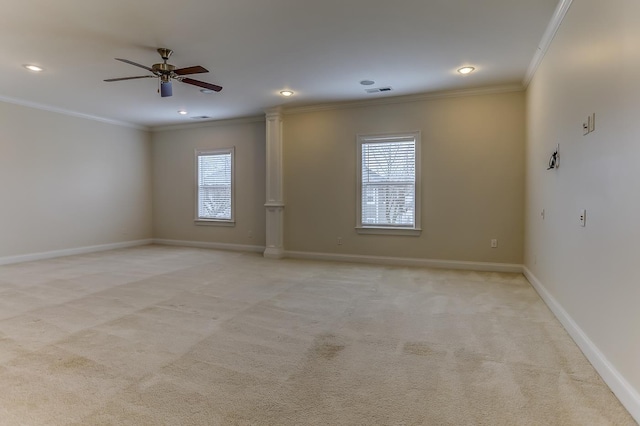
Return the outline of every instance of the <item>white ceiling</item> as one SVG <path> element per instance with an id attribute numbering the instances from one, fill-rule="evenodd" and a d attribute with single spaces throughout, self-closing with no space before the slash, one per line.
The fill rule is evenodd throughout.
<path id="1" fill-rule="evenodd" d="M 6 4 L 0 17 L 0 43 L 2 47 L 0 99 L 72 112 L 149 127 L 195 122 L 190 116 L 208 116 L 217 119 L 251 116 L 277 105 L 290 106 L 365 99 L 506 84 L 521 83 L 557 4 L 558 0 L 236 0 L 115 0 L 99 1 L 77 0 L 30 0 Z M 146 74 L 145 70 L 114 60 L 122 57 L 148 66 L 162 61 L 156 51 L 159 46 L 175 50 L 169 62 L 180 68 L 201 64 L 211 72 L 190 77 L 225 87 L 220 93 L 202 94 L 197 87 L 174 81 L 172 98 L 159 97 L 156 78 L 106 83 L 102 79 Z M 367 94 L 358 82 L 364 79 L 375 80 L 375 87 L 392 86 L 392 93 Z M 460 77 L 455 69 L 468 64 L 477 67 L 476 73 Z M 40 64 L 46 71 L 37 74 L 24 70 L 23 64 Z M 295 96 L 284 100 L 278 92 L 286 88 L 295 91 Z M 176 114 L 179 108 L 190 112 L 186 117 Z"/>

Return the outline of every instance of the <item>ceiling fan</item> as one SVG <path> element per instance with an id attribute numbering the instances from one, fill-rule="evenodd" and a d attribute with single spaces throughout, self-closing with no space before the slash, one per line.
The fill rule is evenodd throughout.
<path id="1" fill-rule="evenodd" d="M 216 92 L 220 92 L 223 88 L 217 85 L 189 78 L 183 76 L 187 75 L 210 72 L 202 66 L 195 66 L 183 68 L 177 68 L 173 65 L 166 62 L 174 51 L 166 48 L 157 49 L 164 62 L 155 64 L 150 67 L 125 59 L 115 58 L 116 60 L 136 66 L 149 71 L 154 75 L 148 75 L 118 78 L 106 79 L 103 81 L 108 82 L 146 78 L 158 78 L 160 85 L 159 91 L 162 97 L 168 97 L 172 96 L 172 79 L 188 84 L 196 86 Z"/>

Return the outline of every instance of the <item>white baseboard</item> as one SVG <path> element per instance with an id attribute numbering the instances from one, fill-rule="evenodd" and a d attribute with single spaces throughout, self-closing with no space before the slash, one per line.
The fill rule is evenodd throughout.
<path id="1" fill-rule="evenodd" d="M 640 424 L 640 393 L 629 383 L 625 379 L 591 340 L 588 336 L 572 318 L 561 305 L 527 267 L 523 265 L 523 272 L 525 276 L 535 289 L 543 300 L 561 323 L 584 354 L 605 382 L 636 421 Z"/>
<path id="2" fill-rule="evenodd" d="M 247 245 L 223 243 L 177 240 L 167 239 L 153 239 L 153 243 L 161 245 L 177 246 L 199 248 L 213 249 L 248 252 L 256 252 L 261 253 L 265 250 L 264 246 Z"/>
<path id="3" fill-rule="evenodd" d="M 412 266 L 427 267 L 443 269 L 451 269 L 480 271 L 503 272 L 522 273 L 522 265 L 515 264 L 480 262 L 458 261 L 430 259 L 408 258 L 343 254 L 291 251 L 285 251 L 285 257 L 303 259 L 360 263 L 377 264 L 400 266 Z"/>
<path id="4" fill-rule="evenodd" d="M 151 244 L 153 240 L 149 239 L 145 239 L 141 240 L 138 240 L 107 244 L 81 247 L 28 254 L 4 257 L 0 257 L 0 265 L 4 265 L 18 263 L 41 260 L 90 253 L 139 246 Z"/>
<path id="5" fill-rule="evenodd" d="M 282 248 L 268 247 L 264 250 L 264 257 L 269 258 L 276 259 L 280 259 L 285 257 L 285 253 L 283 249 Z"/>
<path id="6" fill-rule="evenodd" d="M 265 257 L 282 258 L 280 257 L 313 260 L 333 261 L 402 266 L 413 266 L 465 270 L 522 273 L 522 265 L 514 264 L 479 262 L 457 261 L 375 256 L 337 254 L 325 253 L 290 251 L 283 251 L 282 253 L 278 252 L 278 256 L 267 256 Z M 193 241 L 164 239 L 146 239 L 139 240 L 59 250 L 6 257 L 0 257 L 0 265 L 47 259 L 124 248 L 153 244 L 223 250 L 259 253 L 265 253 L 265 246 Z"/>

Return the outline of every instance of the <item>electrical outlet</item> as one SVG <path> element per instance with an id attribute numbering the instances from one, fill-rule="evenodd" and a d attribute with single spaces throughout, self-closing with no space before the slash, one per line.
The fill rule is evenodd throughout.
<path id="1" fill-rule="evenodd" d="M 580 222 L 580 226 L 585 227 L 586 225 L 586 210 L 584 209 L 583 208 L 580 212 L 579 220 Z"/>
<path id="2" fill-rule="evenodd" d="M 491 248 L 497 248 L 498 246 L 498 240 L 496 239 L 491 239 Z"/>
<path id="3" fill-rule="evenodd" d="M 248 238 L 251 239 L 253 238 L 253 234 L 252 231 L 248 231 Z"/>
<path id="4" fill-rule="evenodd" d="M 342 237 L 338 237 L 337 240 L 337 245 L 341 245 L 343 244 Z"/>
<path id="5" fill-rule="evenodd" d="M 543 208 L 540 214 L 543 221 L 545 218 L 545 209 Z"/>

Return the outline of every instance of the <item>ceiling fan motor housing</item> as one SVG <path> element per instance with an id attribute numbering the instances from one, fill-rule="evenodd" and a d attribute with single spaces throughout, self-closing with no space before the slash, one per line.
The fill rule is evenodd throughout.
<path id="1" fill-rule="evenodd" d="M 158 72 L 162 74 L 168 74 L 175 70 L 176 68 L 174 65 L 166 63 L 158 63 L 153 65 L 152 64 L 152 69 L 156 72 Z"/>

